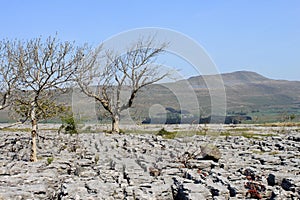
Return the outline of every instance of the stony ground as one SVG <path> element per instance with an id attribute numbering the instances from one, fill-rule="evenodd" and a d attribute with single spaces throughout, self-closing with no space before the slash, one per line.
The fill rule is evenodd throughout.
<path id="1" fill-rule="evenodd" d="M 249 198 L 274 199 L 300 199 L 300 135 L 295 129 L 287 129 L 283 131 L 273 130 L 277 135 L 252 138 L 237 136 L 223 136 L 215 137 L 198 135 L 190 137 L 167 139 L 151 134 L 136 134 L 108 135 L 102 132 L 81 134 L 74 136 L 59 134 L 52 130 L 42 130 L 38 142 L 38 162 L 34 163 L 29 162 L 30 137 L 29 133 L 20 132 L 0 131 L 0 199 L 91 199 L 141 199 L 185 199 L 245 199 Z M 220 151 L 222 157 L 218 160 L 205 156 L 200 149 L 207 144 L 214 144 Z M 267 129 L 261 128 L 260 132 L 265 133 Z"/>

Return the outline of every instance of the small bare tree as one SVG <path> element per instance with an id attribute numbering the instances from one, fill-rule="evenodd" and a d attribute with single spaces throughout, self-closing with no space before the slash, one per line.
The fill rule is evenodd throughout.
<path id="1" fill-rule="evenodd" d="M 162 71 L 161 66 L 155 65 L 155 61 L 160 54 L 163 53 L 167 45 L 166 43 L 156 44 L 153 37 L 147 39 L 141 38 L 129 48 L 121 55 L 116 53 L 112 50 L 104 51 L 102 47 L 96 49 L 87 56 L 83 63 L 81 68 L 76 75 L 76 80 L 83 93 L 101 103 L 103 107 L 109 114 L 112 120 L 112 133 L 120 133 L 119 125 L 120 117 L 121 112 L 131 107 L 138 92 L 141 88 L 159 81 L 166 77 L 168 73 Z"/>
<path id="2" fill-rule="evenodd" d="M 61 105 L 57 105 L 57 103 L 53 97 L 58 95 L 58 92 L 65 92 L 69 85 L 73 73 L 77 70 L 79 62 L 83 57 L 86 49 L 85 47 L 75 48 L 74 43 L 66 42 L 59 42 L 56 37 L 50 37 L 44 41 L 40 38 L 33 39 L 25 42 L 23 41 L 18 41 L 10 42 L 5 51 L 10 52 L 7 57 L 18 70 L 18 95 L 15 100 L 16 111 L 26 118 L 30 119 L 32 127 L 31 134 L 31 151 L 30 160 L 34 162 L 37 161 L 36 150 L 37 126 L 39 120 L 46 118 L 52 117 L 57 114 L 61 107 Z"/>
<path id="3" fill-rule="evenodd" d="M 17 68 L 14 67 L 11 60 L 10 61 L 9 56 L 11 52 L 7 51 L 9 43 L 8 41 L 2 40 L 4 41 L 0 41 L 0 110 L 4 110 L 6 108 L 10 106 L 13 101 L 13 92 L 14 92 L 18 76 L 17 75 Z"/>

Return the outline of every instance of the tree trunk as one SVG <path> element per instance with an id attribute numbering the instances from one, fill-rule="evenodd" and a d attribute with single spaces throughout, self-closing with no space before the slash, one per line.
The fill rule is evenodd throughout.
<path id="1" fill-rule="evenodd" d="M 113 116 L 112 117 L 112 133 L 120 133 L 119 122 L 120 120 L 119 115 L 115 115 Z"/>
<path id="2" fill-rule="evenodd" d="M 31 150 L 30 161 L 32 162 L 36 162 L 37 160 L 37 155 L 36 157 L 37 152 L 36 147 L 37 128 L 36 113 L 35 114 L 36 108 L 34 101 L 32 104 L 31 115 L 31 122 L 32 126 L 31 135 Z"/>

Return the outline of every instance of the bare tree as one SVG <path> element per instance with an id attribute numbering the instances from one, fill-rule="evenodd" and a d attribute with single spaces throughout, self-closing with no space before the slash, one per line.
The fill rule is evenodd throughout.
<path id="1" fill-rule="evenodd" d="M 6 50 L 8 49 L 8 45 L 10 45 L 8 41 L 2 40 L 4 41 L 0 41 L 0 110 L 3 110 L 11 105 L 13 97 L 13 92 L 14 92 L 18 76 L 17 77 L 17 72 L 18 70 L 12 65 L 12 61 L 9 58 L 10 52 Z"/>
<path id="2" fill-rule="evenodd" d="M 77 48 L 75 47 L 74 43 L 66 42 L 59 42 L 56 37 L 50 37 L 44 41 L 40 38 L 33 39 L 25 42 L 23 41 L 15 41 L 10 43 L 5 51 L 10 52 L 7 59 L 11 61 L 13 66 L 14 66 L 18 69 L 18 96 L 15 100 L 16 102 L 15 106 L 18 113 L 22 113 L 22 116 L 31 120 L 32 129 L 31 132 L 31 153 L 30 160 L 34 162 L 37 161 L 36 150 L 37 125 L 39 120 L 50 117 L 56 114 L 61 106 L 57 105 L 54 98 L 58 91 L 65 92 L 69 85 L 72 75 L 76 70 L 81 59 L 82 59 L 86 49 L 85 47 Z"/>
<path id="3" fill-rule="evenodd" d="M 87 56 L 76 76 L 76 80 L 83 93 L 101 103 L 103 107 L 109 114 L 112 120 L 112 133 L 120 133 L 119 125 L 120 117 L 121 112 L 131 107 L 138 92 L 141 88 L 159 81 L 166 77 L 169 73 L 161 71 L 161 66 L 155 64 L 156 59 L 163 52 L 167 45 L 166 43 L 155 44 L 154 37 L 146 39 L 140 39 L 130 47 L 121 55 L 114 52 L 113 50 L 105 51 L 100 47 L 96 49 Z"/>

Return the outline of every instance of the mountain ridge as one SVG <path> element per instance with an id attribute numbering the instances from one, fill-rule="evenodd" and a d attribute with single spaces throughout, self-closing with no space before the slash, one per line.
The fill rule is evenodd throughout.
<path id="1" fill-rule="evenodd" d="M 278 80 L 268 78 L 255 72 L 247 71 L 236 71 L 234 72 L 212 75 L 204 75 L 191 77 L 187 79 L 166 83 L 149 85 L 138 92 L 133 104 L 133 108 L 128 111 L 134 120 L 138 121 L 150 116 L 152 111 L 157 114 L 164 113 L 164 109 L 169 108 L 182 111 L 187 111 L 192 114 L 201 116 L 206 117 L 210 116 L 211 110 L 211 100 L 210 91 L 205 81 L 219 81 L 221 76 L 224 83 L 223 88 L 210 88 L 213 89 L 225 89 L 227 115 L 235 115 L 239 113 L 244 113 L 252 117 L 253 122 L 266 122 L 281 121 L 293 114 L 297 116 L 295 120 L 300 120 L 300 81 Z M 74 99 L 74 89 L 67 94 L 62 95 L 58 97 L 58 101 L 73 105 L 72 101 L 76 101 L 75 105 L 79 108 L 78 112 L 84 112 L 89 116 L 97 110 L 101 116 L 105 111 L 98 110 L 101 106 L 94 105 L 93 99 L 87 97 L 83 94 Z M 0 120 L 5 122 L 9 118 L 7 110 L 0 112 Z M 195 94 L 192 100 L 191 92 Z M 158 112 L 153 108 L 157 107 Z"/>
<path id="2" fill-rule="evenodd" d="M 295 80 L 281 79 L 269 78 L 263 75 L 253 71 L 245 70 L 237 70 L 239 71 L 225 72 L 217 74 L 201 75 L 196 76 L 192 76 L 188 78 L 187 79 L 187 80 L 192 79 L 194 79 L 202 76 L 203 77 L 221 76 L 226 78 L 234 76 L 246 76 L 251 77 L 255 79 L 256 77 L 257 81 L 269 80 L 280 81 L 298 82 L 300 82 L 300 80 Z M 254 79 L 250 80 L 253 81 L 253 80 Z"/>
<path id="3" fill-rule="evenodd" d="M 285 115 L 295 114 L 300 116 L 300 81 L 279 80 L 268 78 L 255 72 L 249 71 L 236 71 L 234 72 L 212 75 L 206 75 L 194 76 L 184 80 L 180 80 L 172 83 L 163 84 L 167 88 L 159 88 L 158 84 L 153 85 L 148 88 L 146 93 L 151 94 L 146 96 L 151 99 L 136 100 L 136 102 L 141 104 L 141 106 L 149 105 L 157 103 L 167 107 L 173 106 L 174 108 L 179 109 L 180 105 L 176 104 L 176 95 L 172 94 L 172 90 L 168 91 L 168 88 L 177 88 L 179 96 L 188 96 L 187 84 L 195 91 L 202 110 L 208 116 L 210 112 L 210 89 L 225 89 L 227 106 L 226 104 L 228 114 L 241 113 L 245 113 L 249 114 L 254 118 L 262 119 L 259 121 L 278 121 Z M 220 76 L 224 84 L 219 82 L 218 87 L 223 86 L 223 88 L 208 88 L 206 82 L 210 83 L 216 81 L 220 81 Z M 189 98 L 186 98 L 186 102 L 188 102 Z M 140 102 L 149 102 L 143 104 Z M 190 112 L 193 112 L 191 108 Z"/>

